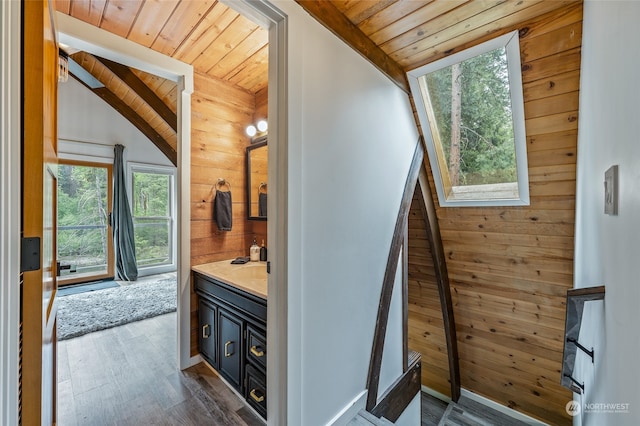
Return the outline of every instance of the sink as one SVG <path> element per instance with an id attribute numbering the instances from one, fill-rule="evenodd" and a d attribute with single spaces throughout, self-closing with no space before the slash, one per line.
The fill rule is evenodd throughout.
<path id="1" fill-rule="evenodd" d="M 242 265 L 234 265 L 234 267 L 228 270 L 227 276 L 230 278 L 236 278 L 239 280 L 245 280 L 266 279 L 267 275 L 266 270 L 266 265 L 263 263 L 249 263 Z"/>

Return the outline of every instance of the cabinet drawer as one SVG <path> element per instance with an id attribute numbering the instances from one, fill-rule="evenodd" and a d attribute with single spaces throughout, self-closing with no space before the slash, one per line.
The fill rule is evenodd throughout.
<path id="1" fill-rule="evenodd" d="M 261 372 L 253 367 L 252 365 L 248 364 L 246 368 L 246 378 L 245 397 L 248 403 L 262 416 L 266 419 L 267 408 L 266 379 L 264 373 Z"/>
<path id="2" fill-rule="evenodd" d="M 250 325 L 247 325 L 247 345 L 246 352 L 248 360 L 255 363 L 258 366 L 262 367 L 262 369 L 266 369 L 267 349 L 264 331 L 255 328 Z"/>

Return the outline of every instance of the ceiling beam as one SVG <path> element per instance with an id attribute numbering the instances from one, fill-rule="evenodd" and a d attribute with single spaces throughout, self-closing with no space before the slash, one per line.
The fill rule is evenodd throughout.
<path id="1" fill-rule="evenodd" d="M 94 55 L 94 58 L 100 62 L 105 66 L 119 78 L 136 93 L 143 100 L 177 133 L 177 116 L 149 87 L 126 66 Z"/>
<path id="2" fill-rule="evenodd" d="M 401 89 L 408 94 L 410 93 L 408 82 L 404 70 L 342 13 L 334 6 L 333 2 L 329 1 L 296 0 L 297 3 L 319 22 L 361 55 L 370 62 L 397 85 Z"/>
<path id="3" fill-rule="evenodd" d="M 100 87 L 91 87 L 80 77 L 71 71 L 68 74 L 75 79 L 101 98 L 117 111 L 141 132 L 170 160 L 173 165 L 177 166 L 177 153 L 167 141 L 138 114 L 107 88 L 101 85 Z"/>
<path id="4" fill-rule="evenodd" d="M 137 128 L 150 140 L 156 145 L 171 162 L 175 166 L 177 166 L 177 153 L 166 140 L 135 111 L 128 105 L 107 88 L 103 87 L 92 90 L 110 105 Z"/>

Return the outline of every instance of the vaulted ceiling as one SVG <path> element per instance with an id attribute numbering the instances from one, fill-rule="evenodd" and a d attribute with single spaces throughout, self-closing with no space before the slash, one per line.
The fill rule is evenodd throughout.
<path id="1" fill-rule="evenodd" d="M 296 0 L 307 12 L 372 63 L 402 89 L 409 92 L 405 72 L 511 31 L 519 30 L 523 74 L 531 198 L 531 206 L 516 208 L 437 209 L 454 301 L 463 387 L 554 424 L 569 424 L 564 407 L 571 394 L 560 386 L 566 291 L 572 284 L 575 200 L 575 180 L 582 13 L 582 0 L 342 0 L 320 1 Z M 267 32 L 219 1 L 165 0 L 55 0 L 57 10 L 162 53 L 193 65 L 197 74 L 206 75 L 254 95 L 267 91 Z M 437 291 L 429 284 L 432 280 L 428 242 L 410 239 L 410 255 L 418 266 L 409 271 L 412 290 L 410 340 L 425 347 L 430 356 L 423 356 L 423 382 L 442 393 L 448 393 L 447 349 L 437 339 L 443 335 Z M 153 88 L 166 84 L 130 69 L 165 102 L 171 97 Z M 411 222 L 424 226 L 422 219 Z"/>
<path id="2" fill-rule="evenodd" d="M 561 8 L 574 0 L 480 1 L 458 0 L 435 1 L 393 0 L 365 1 L 351 0 L 318 1 L 296 0 L 309 13 L 364 56 L 408 93 L 408 87 L 405 75 L 407 71 L 510 30 L 519 23 Z M 56 9 L 75 18 L 192 65 L 196 72 L 215 78 L 254 94 L 268 87 L 268 32 L 220 1 L 212 0 L 55 0 Z M 150 106 L 145 96 L 134 98 L 137 89 L 129 86 L 126 90 L 116 83 L 116 93 L 100 89 L 96 92 L 122 112 L 132 108 L 140 113 L 127 118 L 170 156 L 175 156 L 175 134 L 170 134 L 171 123 L 158 119 L 157 109 Z M 150 91 L 160 90 L 159 97 L 175 112 L 174 99 L 168 98 L 164 92 L 170 86 L 157 77 L 149 76 Z M 99 80 L 111 80 L 103 61 L 99 61 L 97 69 L 93 70 L 94 62 L 85 55 L 79 62 Z M 115 99 L 120 98 L 124 105 L 116 106 Z M 145 74 L 130 69 L 140 77 Z"/>

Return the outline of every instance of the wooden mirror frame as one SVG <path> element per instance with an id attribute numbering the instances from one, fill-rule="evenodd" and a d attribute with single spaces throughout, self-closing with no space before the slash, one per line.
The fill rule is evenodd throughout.
<path id="1" fill-rule="evenodd" d="M 252 184 L 251 152 L 256 149 L 268 146 L 266 140 L 254 143 L 246 148 L 246 198 L 247 218 L 248 220 L 265 221 L 267 220 L 267 216 L 252 215 L 252 203 L 258 203 L 258 199 L 254 201 L 253 196 L 257 196 L 258 192 L 254 190 L 260 186 Z M 265 169 L 265 176 L 267 175 L 267 171 Z M 266 182 L 266 177 L 265 178 L 264 182 Z"/>

